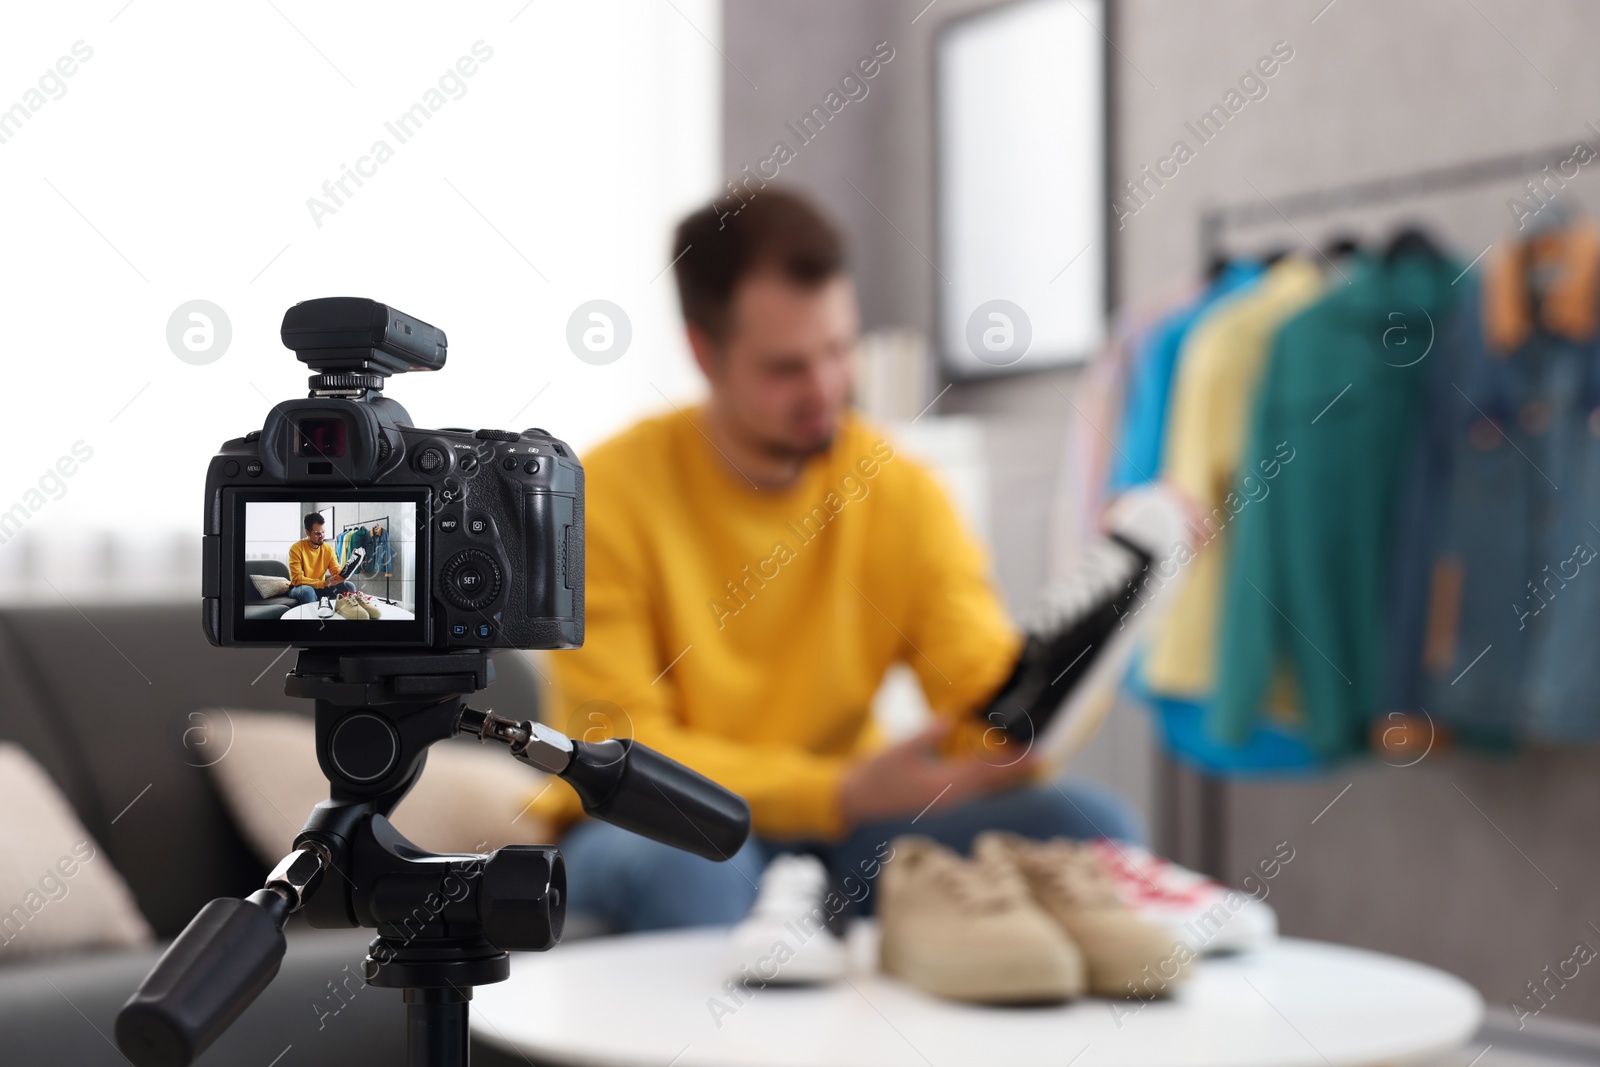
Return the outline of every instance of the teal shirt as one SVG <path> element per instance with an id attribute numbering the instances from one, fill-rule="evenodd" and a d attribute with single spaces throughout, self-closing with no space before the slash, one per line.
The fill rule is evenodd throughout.
<path id="1" fill-rule="evenodd" d="M 1286 323 L 1276 337 L 1256 399 L 1242 471 L 1261 471 L 1259 460 L 1282 464 L 1269 496 L 1244 508 L 1236 518 L 1225 584 L 1217 693 L 1208 715 L 1208 731 L 1221 743 L 1245 742 L 1258 722 L 1275 665 L 1287 664 L 1294 676 L 1314 749 L 1328 757 L 1363 749 L 1367 723 L 1378 713 L 1383 674 L 1386 571 L 1401 466 L 1427 370 L 1427 353 L 1457 292 L 1458 264 L 1413 251 L 1393 261 L 1361 256 L 1341 266 L 1349 284 L 1334 276 L 1327 296 Z"/>

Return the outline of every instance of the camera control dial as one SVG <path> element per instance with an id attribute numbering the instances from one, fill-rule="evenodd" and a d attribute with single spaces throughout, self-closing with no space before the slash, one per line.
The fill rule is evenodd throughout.
<path id="1" fill-rule="evenodd" d="M 501 570 L 495 558 L 488 552 L 477 549 L 465 549 L 453 556 L 444 566 L 442 587 L 445 597 L 458 608 L 469 610 L 485 607 L 498 596 L 502 582 Z"/>

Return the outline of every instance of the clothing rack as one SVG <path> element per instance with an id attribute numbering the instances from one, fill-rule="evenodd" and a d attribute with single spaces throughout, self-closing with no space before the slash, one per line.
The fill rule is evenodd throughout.
<path id="1" fill-rule="evenodd" d="M 1269 200 L 1264 194 L 1252 200 L 1210 206 L 1199 214 L 1199 237 L 1203 264 L 1214 264 L 1226 259 L 1228 232 L 1327 216 L 1500 182 L 1530 174 L 1572 159 L 1580 142 L 1600 157 L 1600 129 L 1590 126 L 1593 140 L 1574 140 L 1549 148 L 1474 159 L 1398 174 L 1296 192 Z M 1159 782 L 1159 806 L 1175 840 L 1168 843 L 1168 853 L 1184 852 L 1198 869 L 1227 884 L 1229 876 L 1225 824 L 1228 797 L 1225 778 L 1189 772 L 1167 756 Z M 1193 837 L 1193 849 L 1181 848 L 1183 837 Z"/>
<path id="2" fill-rule="evenodd" d="M 390 530 L 390 516 L 386 514 L 337 527 L 340 536 L 351 529 L 369 527 L 380 524 L 385 531 Z M 394 604 L 391 591 L 392 569 L 391 565 L 390 574 L 384 577 L 385 585 L 385 593 L 381 599 L 388 603 Z M 391 545 L 391 554 L 394 549 Z"/>
<path id="3" fill-rule="evenodd" d="M 1600 156 L 1600 131 L 1592 142 L 1570 141 L 1558 147 L 1464 161 L 1398 175 L 1363 180 L 1295 193 L 1269 200 L 1263 195 L 1253 200 L 1213 206 L 1202 211 L 1199 220 L 1202 263 L 1216 262 L 1226 255 L 1225 235 L 1228 231 L 1305 218 L 1329 215 L 1517 178 L 1571 159 L 1579 142 Z"/>

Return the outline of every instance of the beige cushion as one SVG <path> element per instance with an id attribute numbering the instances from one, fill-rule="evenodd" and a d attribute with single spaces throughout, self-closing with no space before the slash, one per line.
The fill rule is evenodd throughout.
<path id="1" fill-rule="evenodd" d="M 131 892 L 107 855 L 91 837 L 53 781 L 23 748 L 11 743 L 0 743 L 0 910 L 0 961 L 90 947 L 139 945 L 152 941 L 152 930 L 138 910 Z"/>
<path id="2" fill-rule="evenodd" d="M 501 745 L 472 746 L 455 741 L 433 745 L 420 781 L 392 813 L 391 822 L 413 843 L 435 852 L 483 852 L 511 843 L 545 844 L 552 841 L 548 827 L 526 807 L 549 779 L 517 762 Z M 265 863 L 274 864 L 291 850 L 294 839 L 314 805 L 328 798 L 328 784 L 317 763 L 313 720 L 306 716 L 287 713 L 212 710 L 203 713 L 208 722 L 232 722 L 232 746 L 209 768 L 241 832 Z"/>
<path id="3" fill-rule="evenodd" d="M 261 597 L 268 599 L 285 594 L 290 587 L 290 579 L 271 575 L 252 574 L 248 576 Z"/>

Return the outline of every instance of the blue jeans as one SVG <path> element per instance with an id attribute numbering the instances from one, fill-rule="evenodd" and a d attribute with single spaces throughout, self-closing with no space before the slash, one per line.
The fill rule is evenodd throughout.
<path id="1" fill-rule="evenodd" d="M 1058 781 L 1051 784 L 1015 789 L 907 818 L 862 824 L 842 841 L 830 843 L 778 842 L 753 836 L 726 862 L 713 862 L 591 819 L 576 825 L 560 843 L 567 865 L 569 911 L 599 919 L 617 933 L 703 925 L 727 925 L 741 920 L 753 904 L 766 862 L 776 853 L 805 850 L 820 855 L 832 870 L 835 884 L 870 915 L 875 894 L 859 887 L 873 878 L 892 838 L 905 833 L 923 834 L 965 855 L 980 831 L 1005 829 L 1033 839 L 1106 837 L 1142 844 L 1143 830 L 1130 806 L 1111 791 L 1081 782 Z"/>
<path id="2" fill-rule="evenodd" d="M 317 602 L 319 596 L 325 595 L 331 598 L 343 593 L 355 591 L 355 586 L 349 582 L 340 582 L 332 585 L 319 588 L 308 585 L 296 585 L 289 588 L 288 595 L 299 604 L 309 604 Z"/>

